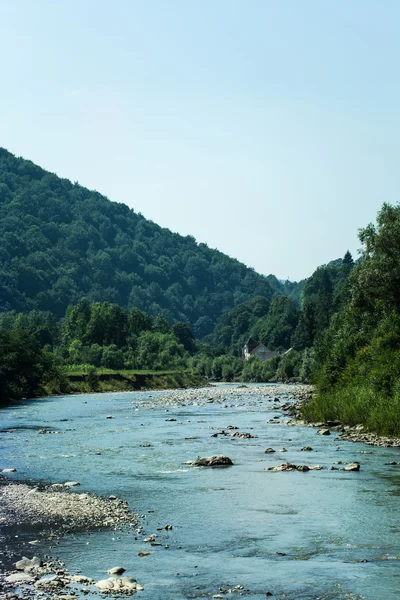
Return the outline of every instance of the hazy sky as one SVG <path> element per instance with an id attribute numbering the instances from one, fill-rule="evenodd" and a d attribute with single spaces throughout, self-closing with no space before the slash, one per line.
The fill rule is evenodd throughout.
<path id="1" fill-rule="evenodd" d="M 0 96 L 0 145 L 49 169 L 128 205 L 159 224 L 183 234 L 190 234 L 264 273 L 297 280 L 310 274 L 318 265 L 358 249 L 357 229 L 374 219 L 383 201 L 394 203 L 399 200 L 400 128 L 400 0 L 0 0 L 1 91 Z"/>

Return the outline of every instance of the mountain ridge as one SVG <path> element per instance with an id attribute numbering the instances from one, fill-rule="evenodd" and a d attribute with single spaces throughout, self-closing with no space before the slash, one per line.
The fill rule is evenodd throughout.
<path id="1" fill-rule="evenodd" d="M 267 279 L 239 261 L 188 236 L 184 236 L 161 227 L 122 203 L 113 202 L 101 194 L 49 172 L 28 160 L 18 157 L 0 147 L 0 310 L 49 310 L 61 317 L 68 305 L 84 297 L 91 301 L 110 301 L 126 306 L 135 306 L 154 315 L 161 314 L 170 321 L 187 321 L 192 325 L 197 336 L 201 337 L 211 332 L 219 316 L 244 301 L 261 294 L 269 301 L 281 290 L 274 289 Z"/>

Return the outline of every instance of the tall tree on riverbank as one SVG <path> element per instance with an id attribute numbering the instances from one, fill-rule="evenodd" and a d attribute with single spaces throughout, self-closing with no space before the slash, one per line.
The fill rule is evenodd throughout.
<path id="1" fill-rule="evenodd" d="M 400 434 L 400 218 L 400 206 L 384 204 L 378 216 L 376 225 L 372 224 L 361 230 L 359 236 L 363 246 L 362 260 L 352 270 L 349 280 L 349 299 L 333 317 L 321 343 L 317 349 L 317 381 L 319 389 L 319 396 L 305 411 L 306 417 L 319 419 L 336 418 L 351 424 L 361 423 L 379 433 Z"/>

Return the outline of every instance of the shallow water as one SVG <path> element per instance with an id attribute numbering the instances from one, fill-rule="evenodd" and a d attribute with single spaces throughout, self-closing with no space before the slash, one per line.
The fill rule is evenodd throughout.
<path id="1" fill-rule="evenodd" d="M 363 598 L 370 600 L 400 599 L 400 521 L 399 516 L 400 468 L 383 464 L 400 458 L 398 449 L 373 448 L 338 440 L 336 435 L 325 437 L 316 435 L 315 429 L 267 423 L 269 419 L 282 413 L 273 410 L 263 397 L 244 393 L 237 401 L 228 396 L 224 405 L 216 402 L 198 406 L 166 407 L 161 404 L 170 392 L 138 392 L 68 396 L 27 402 L 1 411 L 0 468 L 16 467 L 18 471 L 9 478 L 46 482 L 80 481 L 79 492 L 90 491 L 106 496 L 114 494 L 128 501 L 131 509 L 145 516 L 142 522 L 146 534 L 157 533 L 164 546 L 152 547 L 142 541 L 144 536 L 123 532 L 101 531 L 63 537 L 56 546 L 44 536 L 33 553 L 49 553 L 62 559 L 70 570 L 79 569 L 86 575 L 101 580 L 108 568 L 121 564 L 146 587 L 137 597 L 154 600 L 173 600 L 207 597 L 242 584 L 249 599 L 260 599 L 269 591 L 277 598 L 292 600 Z M 184 465 L 185 461 L 217 453 L 228 454 L 235 465 L 225 469 L 201 469 Z M 263 469 L 287 461 L 303 464 L 322 464 L 323 471 L 274 473 Z M 258 436 L 255 440 L 224 437 L 212 438 L 212 427 L 225 428 L 230 424 Z M 326 470 L 339 460 L 361 462 L 359 474 Z M 37 532 L 15 531 L 15 548 L 37 537 Z M 286 453 L 264 454 L 268 446 L 275 449 L 286 448 Z M 42 436 L 37 432 L 45 428 L 61 432 Z M 173 525 L 172 532 L 156 530 L 169 523 Z M 151 555 L 144 558 L 137 557 L 140 550 L 150 551 Z M 300 452 L 305 445 L 312 445 L 314 452 Z M 148 406 L 149 400 L 158 401 L 158 406 Z"/>

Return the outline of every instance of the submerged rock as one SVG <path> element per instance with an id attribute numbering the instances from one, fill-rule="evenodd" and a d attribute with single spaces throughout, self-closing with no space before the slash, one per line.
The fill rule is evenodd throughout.
<path id="1" fill-rule="evenodd" d="M 234 465 L 232 461 L 228 456 L 222 455 L 213 455 L 215 456 L 203 457 L 198 457 L 193 463 L 194 466 L 215 467 L 225 466 L 229 466 Z"/>
<path id="2" fill-rule="evenodd" d="M 265 452 L 266 453 L 273 453 L 277 452 L 272 448 L 270 447 L 266 449 Z"/>

